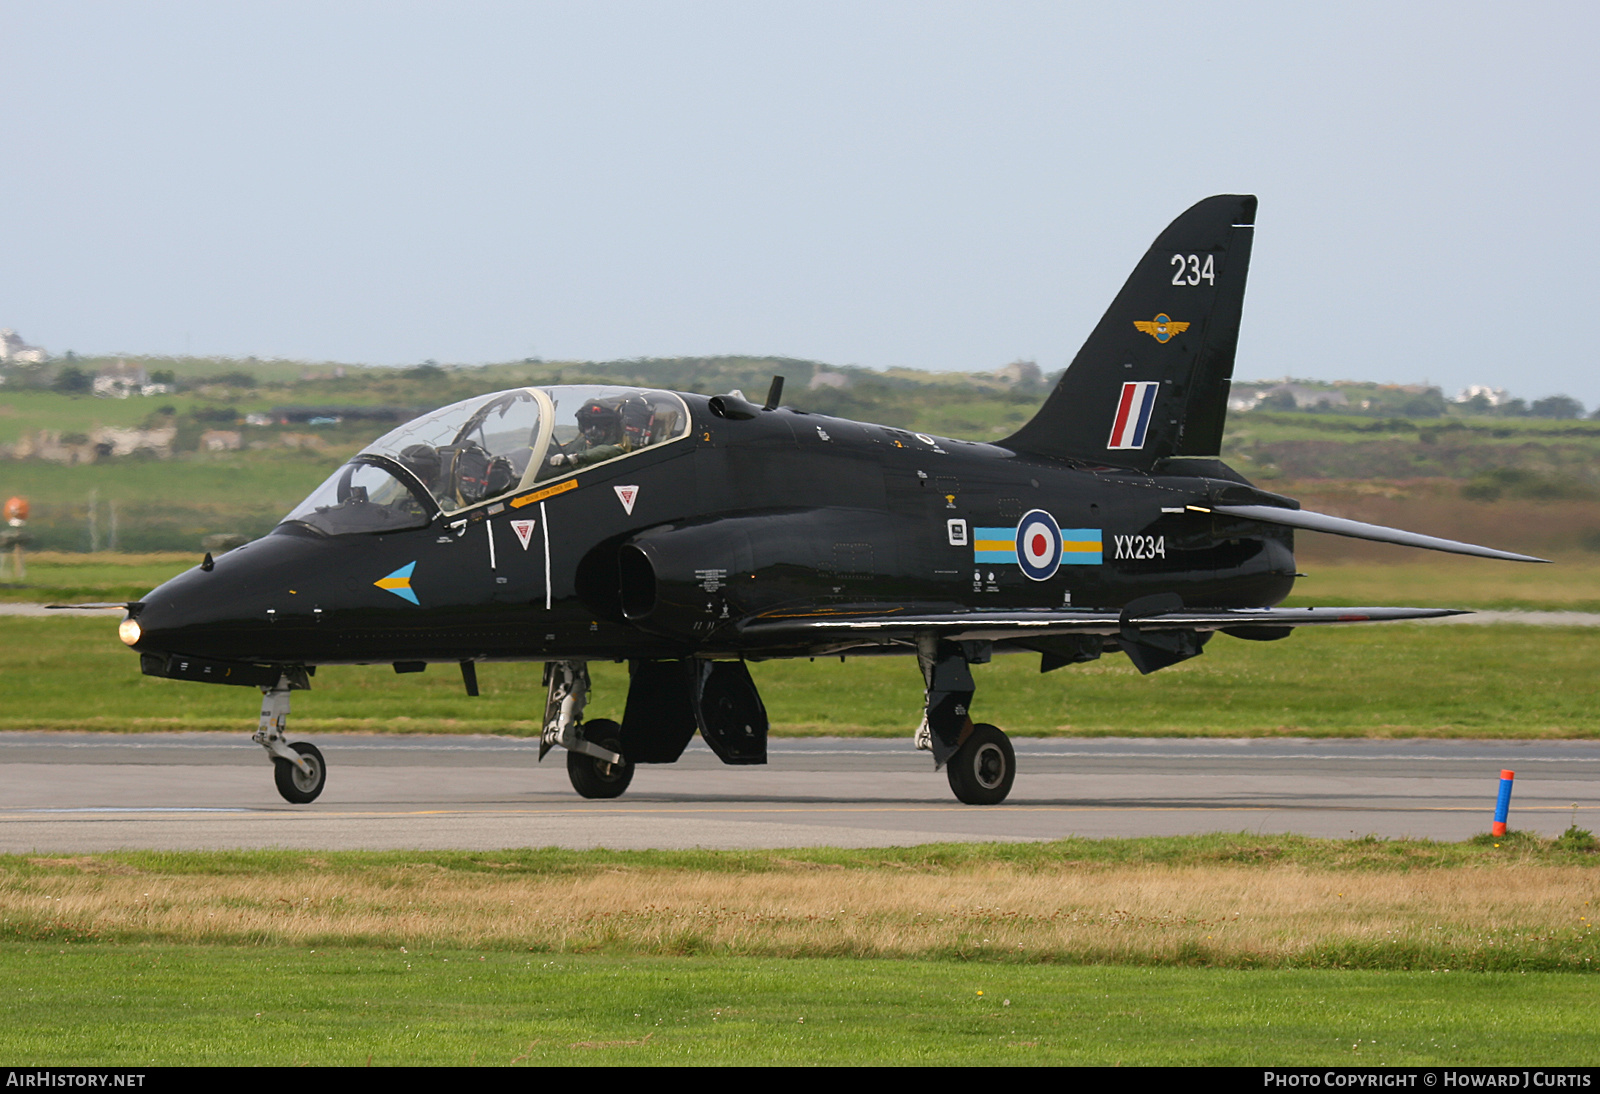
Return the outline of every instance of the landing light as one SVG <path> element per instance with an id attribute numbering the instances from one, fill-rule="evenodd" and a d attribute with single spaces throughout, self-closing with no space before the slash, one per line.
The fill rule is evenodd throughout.
<path id="1" fill-rule="evenodd" d="M 118 629 L 119 638 L 128 646 L 134 646 L 141 638 L 141 629 L 137 621 L 131 618 L 127 618 L 120 622 Z"/>

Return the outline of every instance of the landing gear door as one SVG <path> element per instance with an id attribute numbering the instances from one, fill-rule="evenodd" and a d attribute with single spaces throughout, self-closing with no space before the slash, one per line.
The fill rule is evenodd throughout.
<path id="1" fill-rule="evenodd" d="M 732 765 L 766 764 L 768 717 L 749 671 L 744 662 L 715 662 L 698 660 L 691 663 L 694 667 L 693 695 L 694 711 L 700 731 L 707 743 L 724 763 Z"/>

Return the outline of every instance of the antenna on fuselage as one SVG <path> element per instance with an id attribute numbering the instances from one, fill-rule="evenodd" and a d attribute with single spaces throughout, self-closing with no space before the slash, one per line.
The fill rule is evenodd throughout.
<path id="1" fill-rule="evenodd" d="M 770 411 L 778 408 L 784 385 L 784 377 L 780 375 L 773 375 L 767 398 L 763 409 Z"/>

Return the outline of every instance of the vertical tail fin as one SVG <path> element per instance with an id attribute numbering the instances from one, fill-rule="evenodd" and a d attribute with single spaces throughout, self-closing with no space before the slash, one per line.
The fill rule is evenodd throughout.
<path id="1" fill-rule="evenodd" d="M 1030 453 L 1145 469 L 1170 456 L 1216 456 L 1221 442 L 1248 269 L 1257 201 L 1254 196 L 1224 195 L 1204 199 L 1177 218 L 1152 244 L 1036 416 L 1000 445 Z"/>

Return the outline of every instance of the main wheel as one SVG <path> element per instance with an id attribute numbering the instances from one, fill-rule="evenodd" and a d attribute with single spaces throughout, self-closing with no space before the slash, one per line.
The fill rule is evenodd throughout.
<path id="1" fill-rule="evenodd" d="M 619 797 L 627 788 L 633 776 L 635 764 L 625 759 L 621 764 L 614 764 L 570 749 L 567 754 L 567 767 L 570 781 L 579 795 L 589 799 L 606 799 Z M 580 729 L 584 739 L 612 752 L 621 754 L 620 727 L 616 722 L 605 719 L 597 719 L 584 724 Z"/>
<path id="2" fill-rule="evenodd" d="M 1000 804 L 1008 795 L 1015 777 L 1015 755 L 1007 734 L 990 724 L 977 724 L 962 747 L 950 759 L 947 766 L 948 781 L 955 796 L 964 804 L 983 805 Z"/>
<path id="3" fill-rule="evenodd" d="M 324 789 L 326 773 L 325 762 L 320 752 L 314 745 L 304 742 L 293 742 L 288 747 L 300 754 L 311 768 L 311 774 L 304 773 L 292 763 L 282 758 L 274 758 L 275 780 L 278 791 L 285 800 L 291 803 L 302 804 L 314 801 Z"/>

